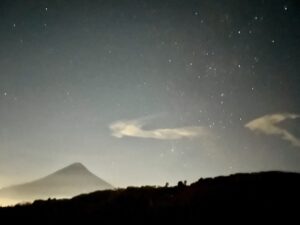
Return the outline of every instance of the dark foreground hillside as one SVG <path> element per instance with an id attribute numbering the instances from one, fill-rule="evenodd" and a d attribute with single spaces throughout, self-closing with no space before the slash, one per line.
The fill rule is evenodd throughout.
<path id="1" fill-rule="evenodd" d="M 108 191 L 100 191 L 75 197 L 69 200 L 51 200 L 43 201 L 39 200 L 30 205 L 19 205 L 14 207 L 0 208 L 0 217 L 2 221 L 17 222 L 28 224 L 55 224 L 63 222 L 69 224 L 82 224 L 91 223 L 114 224 L 118 223 L 127 224 L 159 224 L 163 223 L 184 224 L 199 223 L 205 219 L 213 220 L 232 219 L 242 218 L 241 224 L 250 220 L 263 218 L 269 220 L 276 220 L 277 217 L 283 219 L 294 218 L 298 218 L 298 210 L 300 202 L 300 174 L 294 173 L 272 172 L 261 172 L 263 173 L 243 174 L 238 174 L 225 177 L 202 179 L 188 186 L 180 182 L 177 187 L 154 187 L 130 188 Z"/>

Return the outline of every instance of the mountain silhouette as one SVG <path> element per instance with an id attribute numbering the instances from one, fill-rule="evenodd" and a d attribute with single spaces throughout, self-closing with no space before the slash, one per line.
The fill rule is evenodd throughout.
<path id="1" fill-rule="evenodd" d="M 82 193 L 86 193 L 98 190 L 112 189 L 114 187 L 98 177 L 92 173 L 82 164 L 77 162 L 72 164 L 53 173 L 47 176 L 37 180 L 27 183 L 12 186 L 0 189 L 0 203 L 5 204 L 5 202 L 11 204 L 15 204 L 21 202 L 28 202 L 32 201 L 36 199 L 59 198 L 68 198 Z"/>
<path id="2" fill-rule="evenodd" d="M 37 200 L 30 204 L 22 204 L 12 207 L 0 207 L 0 217 L 2 221 L 9 221 L 14 224 L 55 224 L 59 222 L 66 224 L 186 224 L 205 224 L 205 221 L 213 222 L 218 220 L 222 223 L 227 220 L 231 223 L 236 220 L 239 224 L 251 221 L 255 224 L 265 220 L 267 224 L 271 222 L 286 221 L 282 224 L 292 224 L 299 220 L 298 205 L 300 201 L 300 173 L 293 173 L 273 171 L 247 174 L 236 174 L 211 178 L 202 178 L 188 186 L 180 180 L 177 186 L 155 186 L 129 187 L 125 189 L 119 189 L 100 191 L 76 196 L 70 199 L 59 199 Z"/>

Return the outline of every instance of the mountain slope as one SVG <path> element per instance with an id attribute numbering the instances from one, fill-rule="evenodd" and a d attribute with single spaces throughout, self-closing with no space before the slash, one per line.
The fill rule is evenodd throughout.
<path id="1" fill-rule="evenodd" d="M 86 224 L 90 223 L 109 224 L 204 224 L 206 220 L 212 221 L 221 220 L 223 224 L 227 217 L 231 223 L 234 218 L 239 224 L 252 219 L 254 224 L 260 222 L 263 217 L 269 224 L 272 219 L 277 222 L 278 217 L 284 218 L 285 224 L 291 224 L 286 221 L 289 218 L 298 220 L 299 211 L 297 206 L 300 200 L 300 173 L 264 172 L 248 174 L 236 174 L 228 176 L 202 179 L 188 186 L 180 182 L 174 187 L 155 187 L 147 186 L 139 188 L 130 186 L 126 189 L 120 189 L 95 192 L 78 196 L 68 200 L 58 200 L 36 201 L 32 204 L 5 208 L 0 208 L 0 216 L 3 221 L 7 220 L 15 223 L 44 224 L 66 223 L 71 224 Z"/>
<path id="2" fill-rule="evenodd" d="M 80 163 L 74 163 L 43 178 L 27 183 L 4 188 L 0 190 L 0 204 L 2 199 L 9 200 L 11 204 L 24 201 L 32 201 L 36 199 L 59 198 L 65 198 L 74 196 L 82 193 L 86 193 L 91 192 L 97 190 L 112 189 L 113 188 L 110 184 L 96 176 Z"/>

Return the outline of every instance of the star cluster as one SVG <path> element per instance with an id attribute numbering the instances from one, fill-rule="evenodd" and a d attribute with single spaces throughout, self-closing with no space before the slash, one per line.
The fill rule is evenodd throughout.
<path id="1" fill-rule="evenodd" d="M 300 152 L 298 144 L 299 122 L 297 118 L 283 121 L 275 126 L 269 119 L 287 115 L 298 115 L 300 111 L 298 100 L 300 96 L 299 59 L 300 46 L 299 5 L 298 1 L 196 1 L 192 0 L 182 1 L 84 1 L 80 0 L 40 1 L 4 1 L 0 3 L 0 40 L 1 46 L 0 59 L 0 186 L 23 181 L 76 161 L 82 162 L 115 186 L 174 183 L 180 180 L 194 181 L 202 176 L 213 176 L 237 172 L 268 170 L 288 170 L 299 171 Z"/>

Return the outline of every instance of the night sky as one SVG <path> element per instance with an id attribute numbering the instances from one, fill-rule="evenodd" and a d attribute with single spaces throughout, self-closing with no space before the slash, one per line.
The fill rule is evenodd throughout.
<path id="1" fill-rule="evenodd" d="M 0 7 L 0 187 L 35 179 L 75 162 L 80 162 L 100 177 L 116 186 L 175 183 L 180 180 L 195 181 L 201 177 L 215 176 L 239 172 L 274 170 L 300 171 L 300 75 L 299 71 L 300 53 L 300 1 L 219 1 L 173 0 L 167 1 L 105 0 L 101 1 L 57 0 L 39 0 L 21 1 L 1 0 Z"/>

